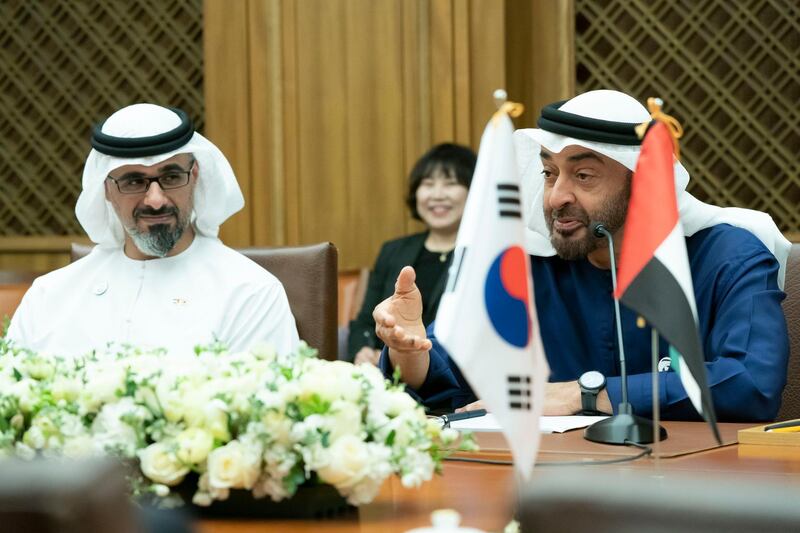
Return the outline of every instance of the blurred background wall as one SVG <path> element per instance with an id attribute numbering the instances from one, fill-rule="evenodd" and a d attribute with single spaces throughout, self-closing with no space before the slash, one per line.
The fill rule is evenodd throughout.
<path id="1" fill-rule="evenodd" d="M 540 105 L 594 88 L 619 88 L 641 99 L 659 95 L 686 129 L 682 155 L 693 177 L 690 190 L 705 201 L 767 210 L 790 238 L 800 238 L 800 4 L 795 0 L 669 0 L 42 0 L 5 0 L 0 3 L 0 269 L 45 271 L 67 263 L 69 242 L 85 238 L 73 212 L 91 126 L 118 107 L 145 100 L 184 108 L 194 117 L 199 130 L 217 144 L 232 161 L 248 205 L 222 227 L 222 238 L 230 246 L 279 245 L 332 241 L 339 247 L 341 270 L 371 265 L 381 242 L 419 228 L 404 208 L 405 179 L 412 163 L 433 143 L 452 140 L 477 148 L 482 130 L 494 109 L 492 90 L 501 87 L 528 108 L 516 126 L 532 127 Z"/>

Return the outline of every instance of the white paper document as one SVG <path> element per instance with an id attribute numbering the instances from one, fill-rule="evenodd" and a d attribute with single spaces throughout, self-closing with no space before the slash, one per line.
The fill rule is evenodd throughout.
<path id="1" fill-rule="evenodd" d="M 594 423 L 608 417 L 604 416 L 542 416 L 540 420 L 540 433 L 562 433 L 567 431 L 586 427 Z M 451 422 L 450 427 L 457 430 L 463 430 L 479 432 L 484 431 L 500 431 L 500 427 L 495 417 L 490 412 L 484 416 Z"/>

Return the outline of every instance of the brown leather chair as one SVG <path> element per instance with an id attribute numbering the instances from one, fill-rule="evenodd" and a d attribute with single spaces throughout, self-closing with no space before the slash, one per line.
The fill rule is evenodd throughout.
<path id="1" fill-rule="evenodd" d="M 0 322 L 6 317 L 12 317 L 21 300 L 33 281 L 41 273 L 32 272 L 0 271 Z M 0 332 L 2 327 L 0 324 Z"/>
<path id="2" fill-rule="evenodd" d="M 320 243 L 312 245 L 292 247 L 254 248 L 239 249 L 240 252 L 270 272 L 280 280 L 284 286 L 292 312 L 296 320 L 299 336 L 311 346 L 319 350 L 320 357 L 330 360 L 337 360 L 338 266 L 338 251 L 332 243 Z"/>
<path id="3" fill-rule="evenodd" d="M 790 343 L 790 352 L 788 370 L 787 384 L 782 397 L 782 403 L 777 420 L 800 418 L 800 244 L 796 243 L 792 246 L 786 269 L 785 288 L 786 296 L 783 305 L 788 328 Z"/>
<path id="4" fill-rule="evenodd" d="M 312 347 L 318 349 L 322 358 L 333 360 L 337 359 L 337 324 L 338 300 L 337 283 L 338 255 L 336 247 L 331 242 L 311 245 L 291 247 L 249 248 L 237 250 L 276 276 L 284 286 L 292 312 L 296 320 L 299 336 Z M 74 261 L 88 254 L 94 246 L 72 243 L 70 260 Z"/>

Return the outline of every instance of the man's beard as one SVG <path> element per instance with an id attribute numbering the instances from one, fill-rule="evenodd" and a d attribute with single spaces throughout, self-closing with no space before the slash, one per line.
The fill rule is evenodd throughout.
<path id="1" fill-rule="evenodd" d="M 125 228 L 137 248 L 145 255 L 163 258 L 175 247 L 182 236 L 189 222 L 187 217 L 182 215 L 177 207 L 164 207 L 158 210 L 147 208 L 135 209 L 133 213 L 134 224 Z M 175 216 L 176 222 L 173 228 L 170 224 L 156 224 L 143 231 L 137 225 L 140 215 L 147 215 L 156 216 L 170 214 Z"/>
<path id="2" fill-rule="evenodd" d="M 602 245 L 602 239 L 594 236 L 589 225 L 594 222 L 601 222 L 611 234 L 616 233 L 624 225 L 630 193 L 630 179 L 628 179 L 624 188 L 616 195 L 606 200 L 596 212 L 590 214 L 578 205 L 571 204 L 559 209 L 553 209 L 545 218 L 550 234 L 551 243 L 558 256 L 566 260 L 575 260 L 582 259 Z M 579 239 L 570 238 L 553 231 L 554 221 L 560 217 L 567 217 L 574 218 L 582 223 L 587 229 L 585 236 Z"/>

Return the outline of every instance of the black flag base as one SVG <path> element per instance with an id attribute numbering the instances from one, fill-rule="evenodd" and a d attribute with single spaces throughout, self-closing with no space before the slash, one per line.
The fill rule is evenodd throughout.
<path id="1" fill-rule="evenodd" d="M 600 421 L 586 428 L 584 438 L 593 442 L 622 445 L 629 443 L 642 444 L 649 444 L 653 442 L 653 421 L 632 413 L 632 409 L 629 403 L 620 403 L 618 410 L 618 414 Z M 659 425 L 659 441 L 667 439 L 667 431 Z"/>

